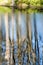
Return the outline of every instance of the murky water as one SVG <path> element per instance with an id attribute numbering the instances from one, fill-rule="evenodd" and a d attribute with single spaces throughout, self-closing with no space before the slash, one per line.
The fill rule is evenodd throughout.
<path id="1" fill-rule="evenodd" d="M 10 47 L 10 57 L 12 53 L 11 53 L 11 46 L 12 45 L 11 42 L 13 42 L 12 40 L 14 40 L 14 48 L 15 50 L 14 51 L 15 58 L 16 58 L 16 57 L 19 52 L 18 52 L 18 44 L 20 44 L 20 45 L 23 44 L 23 46 L 21 48 L 22 49 L 22 53 L 24 49 L 26 49 L 26 45 L 27 45 L 25 40 L 27 40 L 28 36 L 27 34 L 29 34 L 29 39 L 32 43 L 31 44 L 32 45 L 32 49 L 35 51 L 36 57 L 38 57 L 36 58 L 37 59 L 37 61 L 36 61 L 36 65 L 38 65 L 38 63 L 41 65 L 43 65 L 43 13 L 31 13 L 31 14 L 24 13 L 19 11 L 17 13 L 3 13 L 3 14 L 0 14 L 0 57 L 1 59 L 0 59 L 0 65 L 2 64 L 2 65 L 6 65 L 5 56 L 6 54 L 5 53 L 6 53 L 6 47 L 7 45 L 6 45 L 8 40 L 10 40 L 10 46 L 8 48 Z M 22 60 L 24 64 L 23 65 L 27 65 L 27 64 L 29 65 L 26 59 L 27 59 L 27 57 L 25 53 L 24 61 Z M 15 65 L 18 65 L 18 62 L 19 62 L 18 59 L 15 59 Z M 27 23 L 28 23 L 28 30 L 29 30 L 29 33 L 27 33 L 28 31 L 27 31 Z M 16 42 L 19 40 L 19 43 Z M 34 65 L 32 63 L 30 65 Z M 40 61 L 38 62 L 38 60 Z M 12 30 L 12 29 L 14 29 Z M 6 36 L 8 36 L 6 37 Z M 9 38 L 9 39 L 8 39 Z M 7 41 L 6 40 L 7 40 Z M 16 55 L 15 55 L 16 54 Z M 38 58 L 38 59 L 37 58 Z M 21 64 L 22 65 L 22 64 Z"/>

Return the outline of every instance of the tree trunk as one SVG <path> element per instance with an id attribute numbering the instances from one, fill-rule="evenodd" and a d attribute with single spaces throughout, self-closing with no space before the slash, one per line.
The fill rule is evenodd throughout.
<path id="1" fill-rule="evenodd" d="M 12 6 L 14 6 L 15 2 L 14 4 L 14 0 L 12 0 Z"/>
<path id="2" fill-rule="evenodd" d="M 8 62 L 8 65 L 9 65 L 10 55 L 10 46 L 9 37 L 9 33 L 8 22 L 8 13 L 6 13 L 5 16 L 5 22 L 6 34 L 6 49 L 5 58 Z"/>
<path id="3" fill-rule="evenodd" d="M 26 22 L 27 30 L 27 35 L 28 43 L 30 47 L 30 52 L 31 50 L 31 23 L 29 19 L 29 14 L 27 12 L 27 18 L 26 16 L 27 20 Z"/>
<path id="4" fill-rule="evenodd" d="M 19 45 L 21 41 L 21 12 L 19 10 L 17 17 L 18 15 L 17 24 L 17 34 Z"/>
<path id="5" fill-rule="evenodd" d="M 2 39 L 2 30 L 1 19 L 1 14 L 0 16 L 0 42 Z"/>
<path id="6" fill-rule="evenodd" d="M 31 62 L 31 58 L 30 54 L 32 49 L 31 44 L 31 26 L 29 18 L 29 15 L 27 11 L 26 16 L 26 20 L 27 32 L 27 47 L 28 45 L 27 49 L 28 48 L 27 52 L 28 50 L 28 55 L 29 57 L 28 58 L 30 63 L 28 64 L 31 64 L 30 60 Z"/>
<path id="7" fill-rule="evenodd" d="M 39 65 L 39 47 L 38 42 L 37 31 L 36 23 L 35 12 L 34 14 L 34 30 L 35 42 L 35 49 L 36 59 L 36 63 Z"/>
<path id="8" fill-rule="evenodd" d="M 14 56 L 14 13 L 12 11 L 12 35 L 11 46 L 11 65 L 15 64 L 14 63 L 14 58 L 13 60 Z"/>

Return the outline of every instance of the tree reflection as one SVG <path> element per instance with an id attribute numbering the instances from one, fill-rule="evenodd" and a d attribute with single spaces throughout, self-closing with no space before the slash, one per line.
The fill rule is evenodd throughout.
<path id="1" fill-rule="evenodd" d="M 9 65 L 10 55 L 10 46 L 9 37 L 9 33 L 8 22 L 8 13 L 5 13 L 5 22 L 6 34 L 6 50 L 5 57 L 8 62 L 8 65 Z"/>
<path id="2" fill-rule="evenodd" d="M 36 17 L 34 12 L 34 30 L 35 42 L 35 48 L 36 60 L 36 65 L 39 65 L 39 48 L 38 41 L 37 32 L 36 21 Z"/>
<path id="3" fill-rule="evenodd" d="M 8 17 L 8 13 L 5 13 L 5 21 L 4 21 L 3 17 L 1 18 L 1 15 L 0 15 L 0 30 L 1 32 L 0 32 L 0 38 L 1 40 L 0 41 L 3 47 L 4 47 L 4 44 L 5 42 L 3 44 L 2 39 L 3 41 L 6 41 L 6 53 L 5 53 L 5 56 L 8 62 L 10 63 L 8 65 L 14 65 L 15 64 L 15 65 L 40 65 L 40 62 L 39 62 L 39 40 L 41 40 L 42 41 L 42 38 L 41 35 L 39 34 L 39 39 L 38 39 L 38 30 L 37 30 L 37 25 L 36 25 L 37 23 L 36 23 L 36 14 L 35 13 L 33 14 L 34 15 L 34 21 L 33 21 L 34 26 L 33 27 L 34 27 L 34 34 L 32 34 L 33 33 L 33 31 L 31 31 L 31 21 L 30 21 L 30 16 L 29 15 L 31 15 L 27 12 L 24 13 L 19 11 L 19 12 L 16 13 L 13 12 L 11 13 L 10 24 L 8 19 L 9 17 Z M 32 48 L 32 39 L 33 39 L 33 43 L 35 43 L 33 45 L 35 44 L 35 49 Z M 42 55 L 42 60 L 43 60 L 43 55 Z M 1 22 L 2 20 L 3 19 L 3 22 Z M 34 39 L 33 39 L 33 36 L 34 36 Z M 43 54 L 43 51 L 42 51 L 42 54 Z M 42 64 L 43 64 L 43 61 L 42 61 Z M 2 27 L 2 25 L 4 26 Z M 5 52 L 5 50 L 3 50 Z M 31 39 L 32 36 L 32 39 Z M 4 24 L 3 23 L 4 22 Z M 4 25 L 4 24 L 6 24 Z M 5 34 L 5 33 L 7 33 Z M 5 40 L 4 39 L 5 38 Z M 36 41 L 34 42 L 34 41 Z M 0 48 L 1 49 L 1 47 Z M 12 47 L 10 48 L 10 47 Z M 32 29 L 33 30 L 33 29 Z M 43 48 L 42 48 L 43 49 Z"/>

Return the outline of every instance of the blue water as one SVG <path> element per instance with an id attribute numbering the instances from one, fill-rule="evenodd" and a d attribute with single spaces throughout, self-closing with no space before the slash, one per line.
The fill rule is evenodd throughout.
<path id="1" fill-rule="evenodd" d="M 40 65 L 43 65 L 42 63 L 42 59 L 43 53 L 42 54 L 43 48 L 43 13 L 35 13 L 36 26 L 37 30 L 38 41 L 39 51 L 39 57 L 40 63 L 39 61 Z M 21 31 L 20 36 L 22 37 L 20 38 L 26 37 L 27 32 L 26 29 L 26 14 L 22 13 L 21 13 L 20 17 L 21 21 L 19 23 L 19 28 Z M 31 22 L 32 36 L 32 48 L 35 49 L 35 42 L 34 29 L 34 13 L 30 14 L 28 14 L 29 16 L 30 21 L 29 19 L 30 23 Z M 4 39 L 6 35 L 5 26 L 5 21 L 4 23 L 5 19 L 4 17 L 5 15 L 6 14 L 1 14 L 0 17 L 1 15 L 2 28 L 2 33 L 3 39 Z M 16 20 L 17 14 L 14 14 L 14 39 L 15 43 L 17 40 L 17 28 L 16 23 L 17 25 Z M 9 36 L 12 41 L 12 27 L 11 18 L 12 14 L 10 14 L 8 15 L 9 27 Z M 2 40 L 1 44 L 2 42 L 2 46 L 3 52 L 2 50 L 2 55 L 5 55 L 6 47 L 5 41 Z M 25 53 L 24 61 L 24 65 L 28 64 L 26 63 L 27 61 L 27 57 Z M 18 53 L 17 52 L 18 45 L 17 47 L 16 43 L 14 49 L 15 47 L 16 49 L 14 52 L 14 53 Z M 17 61 L 16 59 L 17 63 L 14 65 L 18 65 L 18 59 Z M 37 62 L 36 65 L 38 65 Z M 3 63 L 2 65 L 4 65 Z M 19 14 L 19 13 L 18 12 L 18 14 Z M 25 45 L 25 47 L 26 47 L 26 46 Z M 31 65 L 32 65 L 32 64 L 31 63 Z"/>

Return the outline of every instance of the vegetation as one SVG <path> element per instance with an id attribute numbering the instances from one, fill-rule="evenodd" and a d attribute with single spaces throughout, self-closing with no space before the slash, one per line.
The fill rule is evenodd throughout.
<path id="1" fill-rule="evenodd" d="M 15 0 L 15 3 L 22 2 L 20 3 L 25 3 L 29 5 L 29 4 L 32 5 L 37 5 L 38 6 L 43 5 L 43 0 Z"/>
<path id="2" fill-rule="evenodd" d="M 29 5 L 30 4 L 31 5 L 35 5 L 33 6 L 37 5 L 38 6 L 43 5 L 43 0 L 14 0 L 15 4 L 21 3 L 25 3 Z M 12 0 L 8 0 L 7 3 L 5 2 L 7 4 L 11 4 L 12 2 Z M 0 0 L 0 3 L 4 1 L 6 0 Z"/>
<path id="3" fill-rule="evenodd" d="M 30 3 L 30 4 L 35 6 L 36 5 L 40 6 L 40 0 L 31 0 Z"/>
<path id="4" fill-rule="evenodd" d="M 0 6 L 0 13 L 2 13 L 9 12 L 7 13 L 11 12 L 11 9 L 7 7 L 4 7 Z"/>

